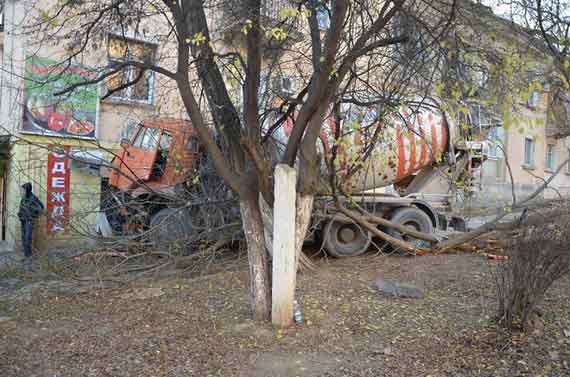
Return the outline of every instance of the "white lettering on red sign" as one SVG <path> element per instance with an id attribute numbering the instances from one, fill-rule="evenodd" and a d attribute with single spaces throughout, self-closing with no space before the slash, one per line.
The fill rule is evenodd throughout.
<path id="1" fill-rule="evenodd" d="M 56 174 L 58 173 L 65 174 L 66 170 L 65 169 L 65 162 L 57 161 L 59 162 L 55 162 L 52 170 L 52 174 Z"/>
<path id="2" fill-rule="evenodd" d="M 48 233 L 53 234 L 65 231 L 69 221 L 70 199 L 70 179 L 69 160 L 67 156 L 67 147 L 63 150 L 60 149 L 56 150 L 54 146 L 50 146 L 50 151 L 48 155 L 47 178 L 48 185 L 47 190 L 47 211 L 48 215 L 47 222 L 47 227 Z"/>
<path id="3" fill-rule="evenodd" d="M 54 188 L 65 188 L 65 178 L 61 177 L 53 177 L 52 179 L 52 183 L 51 187 Z"/>
<path id="4" fill-rule="evenodd" d="M 54 202 L 65 202 L 65 192 L 51 192 L 51 201 Z"/>
<path id="5" fill-rule="evenodd" d="M 54 207 L 52 212 L 51 216 L 53 219 L 57 219 L 59 217 L 64 216 L 64 213 L 65 207 L 61 206 L 56 206 L 58 207 Z"/>

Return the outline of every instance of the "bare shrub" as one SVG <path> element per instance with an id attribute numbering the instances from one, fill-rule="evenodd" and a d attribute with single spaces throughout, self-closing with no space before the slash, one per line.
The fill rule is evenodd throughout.
<path id="1" fill-rule="evenodd" d="M 537 307 L 552 284 L 570 271 L 570 240 L 568 236 L 570 229 L 570 208 L 564 216 L 559 216 L 552 222 L 546 223 L 552 219 L 547 216 L 542 223 L 530 226 L 526 225 L 517 237 L 508 242 L 507 251 L 509 259 L 498 265 L 495 271 L 498 303 L 498 320 L 500 325 L 508 329 L 515 328 L 521 326 L 524 331 L 530 331 L 534 327 L 538 312 Z"/>

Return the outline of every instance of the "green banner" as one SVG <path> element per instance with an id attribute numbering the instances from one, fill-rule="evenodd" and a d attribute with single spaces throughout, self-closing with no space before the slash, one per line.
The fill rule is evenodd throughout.
<path id="1" fill-rule="evenodd" d="M 72 65 L 34 56 L 27 59 L 26 63 L 24 91 L 24 116 L 22 128 L 23 132 L 52 136 L 88 138 L 96 138 L 98 104 L 98 84 L 80 85 L 69 91 L 73 86 L 96 78 L 96 72 L 86 67 L 78 65 Z"/>

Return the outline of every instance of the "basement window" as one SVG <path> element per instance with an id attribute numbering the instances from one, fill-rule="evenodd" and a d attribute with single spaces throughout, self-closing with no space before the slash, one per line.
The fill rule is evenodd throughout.
<path id="1" fill-rule="evenodd" d="M 529 96 L 527 103 L 527 107 L 534 109 L 538 106 L 540 98 L 540 94 L 539 92 L 535 90 Z"/>
<path id="2" fill-rule="evenodd" d="M 534 139 L 529 137 L 525 137 L 524 142 L 524 158 L 523 167 L 528 168 L 534 168 L 534 159 L 535 147 L 535 143 Z"/>
<path id="3" fill-rule="evenodd" d="M 553 171 L 555 167 L 555 145 L 553 144 L 547 144 L 546 150 L 545 169 L 546 170 L 548 170 Z"/>

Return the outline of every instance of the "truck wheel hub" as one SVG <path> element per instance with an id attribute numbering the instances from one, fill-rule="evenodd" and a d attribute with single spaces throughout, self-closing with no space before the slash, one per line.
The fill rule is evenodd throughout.
<path id="1" fill-rule="evenodd" d="M 352 225 L 346 225 L 341 228 L 338 233 L 338 240 L 344 243 L 349 243 L 353 242 L 356 238 L 357 236 L 356 231 L 353 227 Z"/>

